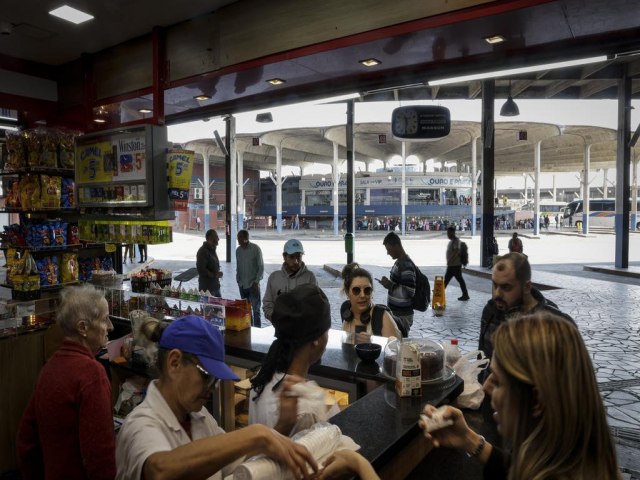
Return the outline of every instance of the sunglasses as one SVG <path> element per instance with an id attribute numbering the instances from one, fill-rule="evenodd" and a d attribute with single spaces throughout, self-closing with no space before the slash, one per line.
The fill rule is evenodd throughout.
<path id="1" fill-rule="evenodd" d="M 194 365 L 199 372 L 203 380 L 204 390 L 208 390 L 212 388 L 216 388 L 220 380 L 212 375 L 199 364 L 198 364 L 196 360 L 190 357 L 186 357 L 188 361 Z"/>
<path id="2" fill-rule="evenodd" d="M 351 288 L 351 293 L 355 296 L 359 296 L 363 291 L 365 296 L 370 296 L 372 293 L 372 287 L 366 287 L 362 288 L 357 286 Z"/>

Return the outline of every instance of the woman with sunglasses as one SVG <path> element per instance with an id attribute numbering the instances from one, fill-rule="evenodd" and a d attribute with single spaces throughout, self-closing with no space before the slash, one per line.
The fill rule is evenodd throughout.
<path id="1" fill-rule="evenodd" d="M 347 265 L 343 270 L 342 275 L 344 281 L 343 288 L 349 299 L 341 305 L 341 315 L 343 322 L 343 330 L 353 335 L 354 343 L 368 343 L 372 335 L 401 338 L 400 332 L 388 308 L 384 305 L 374 304 L 372 299 L 373 291 L 372 275 L 356 263 Z"/>
<path id="2" fill-rule="evenodd" d="M 323 291 L 315 285 L 301 285 L 277 297 L 271 320 L 275 329 L 275 338 L 257 375 L 251 380 L 252 388 L 249 405 L 249 424 L 261 423 L 272 427 L 281 433 L 291 435 L 339 412 L 339 408 L 335 405 L 327 412 L 324 393 L 321 389 L 306 388 L 308 394 L 300 396 L 291 389 L 295 383 L 305 383 L 309 368 L 320 360 L 328 342 L 328 331 L 331 326 L 331 315 L 329 302 Z"/>
<path id="3" fill-rule="evenodd" d="M 307 464 L 316 472 L 317 465 L 308 451 L 275 431 L 262 425 L 255 425 L 229 433 L 223 431 L 204 406 L 210 400 L 214 389 L 219 380 L 239 380 L 224 361 L 224 341 L 220 332 L 208 322 L 198 316 L 187 316 L 171 322 L 167 327 L 160 323 L 155 330 L 145 329 L 151 340 L 160 342 L 157 364 L 160 376 L 149 384 L 145 400 L 128 415 L 117 438 L 116 449 L 117 479 L 130 480 L 165 478 L 220 479 L 229 475 L 244 457 L 263 454 L 286 465 L 299 478 L 308 478 Z"/>
<path id="4" fill-rule="evenodd" d="M 498 429 L 506 445 L 510 447 L 510 458 L 505 463 L 503 453 L 467 426 L 462 411 L 447 406 L 443 417 L 454 421 L 451 426 L 426 434 L 436 447 L 444 446 L 463 449 L 484 464 L 484 478 L 496 479 L 525 480 L 563 479 L 570 480 L 614 480 L 622 478 L 617 466 L 616 454 L 589 353 L 575 325 L 565 319 L 548 312 L 542 311 L 503 322 L 493 335 L 494 350 L 492 360 L 492 372 L 484 385 L 485 391 L 491 395 L 491 404 Z M 426 405 L 425 414 L 430 418 L 435 411 L 434 406 Z"/>

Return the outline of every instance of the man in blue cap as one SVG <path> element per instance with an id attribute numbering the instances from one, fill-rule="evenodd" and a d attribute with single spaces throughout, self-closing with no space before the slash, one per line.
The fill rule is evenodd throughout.
<path id="1" fill-rule="evenodd" d="M 317 285 L 317 281 L 314 274 L 308 269 L 302 259 L 304 252 L 302 244 L 298 239 L 290 239 L 284 244 L 283 259 L 283 263 L 281 269 L 270 274 L 263 299 L 263 310 L 266 318 L 271 320 L 274 308 L 275 300 L 280 294 L 288 292 L 296 287 L 304 284 Z"/>
<path id="2" fill-rule="evenodd" d="M 198 478 L 221 479 L 229 475 L 245 456 L 264 454 L 286 465 L 297 478 L 308 478 L 307 464 L 317 472 L 317 466 L 307 449 L 263 425 L 255 425 L 228 433 L 224 432 L 204 406 L 210 399 L 219 380 L 239 380 L 224 361 L 224 341 L 220 332 L 208 322 L 199 317 L 191 315 L 176 320 L 167 326 L 159 323 L 155 329 L 148 329 L 145 333 L 151 340 L 159 341 L 158 367 L 160 377 L 149 384 L 145 400 L 128 415 L 117 438 L 116 453 L 117 479 L 127 480 L 154 479 L 160 474 L 165 478 Z"/>

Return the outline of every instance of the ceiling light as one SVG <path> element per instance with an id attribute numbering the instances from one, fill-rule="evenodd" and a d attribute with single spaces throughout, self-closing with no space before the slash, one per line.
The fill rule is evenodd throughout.
<path id="1" fill-rule="evenodd" d="M 511 117 L 520 115 L 519 109 L 517 105 L 514 101 L 511 95 L 511 80 L 509 80 L 509 93 L 507 101 L 505 102 L 500 111 L 500 116 Z"/>
<path id="2" fill-rule="evenodd" d="M 284 84 L 285 82 L 285 80 L 277 78 L 272 78 L 274 79 L 267 80 L 267 82 L 274 86 Z"/>
<path id="3" fill-rule="evenodd" d="M 501 35 L 493 35 L 484 38 L 485 41 L 490 44 L 497 44 L 506 41 L 505 37 Z"/>
<path id="4" fill-rule="evenodd" d="M 192 97 L 195 99 L 201 101 L 209 100 L 211 97 L 207 95 L 201 94 L 203 95 L 199 95 Z"/>
<path id="5" fill-rule="evenodd" d="M 147 108 L 141 108 L 137 112 L 145 114 L 152 113 L 152 110 Z"/>
<path id="6" fill-rule="evenodd" d="M 261 123 L 268 123 L 273 122 L 273 117 L 271 113 L 272 112 L 266 112 L 262 113 L 258 113 L 256 116 L 256 122 Z"/>
<path id="7" fill-rule="evenodd" d="M 75 24 L 79 24 L 95 18 L 91 15 L 71 7 L 67 5 L 64 5 L 56 9 L 50 11 L 49 14 L 60 18 Z"/>
<path id="8" fill-rule="evenodd" d="M 380 64 L 381 62 L 378 60 L 374 58 L 367 58 L 369 59 L 360 60 L 359 63 L 367 67 L 372 67 Z"/>
<path id="9" fill-rule="evenodd" d="M 99 118 L 94 118 L 93 122 L 94 121 L 96 123 L 106 123 L 106 119 L 102 118 L 97 117 Z"/>
<path id="10" fill-rule="evenodd" d="M 524 73 L 548 70 L 600 62 L 607 60 L 607 56 L 598 56 L 568 61 L 537 65 L 526 67 L 517 68 L 502 70 L 498 70 L 489 72 L 442 79 L 438 80 L 429 81 L 427 85 L 433 86 L 465 82 L 476 80 L 491 78 L 495 78 L 520 74 Z"/>

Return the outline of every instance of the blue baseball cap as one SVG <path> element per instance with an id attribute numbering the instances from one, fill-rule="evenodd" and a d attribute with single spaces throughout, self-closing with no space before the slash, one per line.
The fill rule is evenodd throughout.
<path id="1" fill-rule="evenodd" d="M 304 250 L 302 244 L 299 240 L 295 239 L 290 239 L 285 243 L 284 248 L 284 253 L 291 255 L 298 253 L 304 254 Z"/>
<path id="2" fill-rule="evenodd" d="M 224 380 L 240 380 L 226 364 L 225 359 L 224 340 L 222 335 L 218 329 L 202 318 L 194 315 L 189 315 L 175 320 L 163 331 L 159 344 L 160 348 L 169 349 L 177 349 L 196 356 L 206 371 L 217 378 Z"/>

